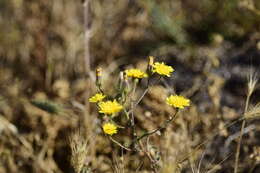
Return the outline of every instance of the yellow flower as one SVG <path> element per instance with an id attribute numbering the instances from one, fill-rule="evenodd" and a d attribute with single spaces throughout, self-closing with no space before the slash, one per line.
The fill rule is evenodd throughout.
<path id="1" fill-rule="evenodd" d="M 125 70 L 125 72 L 128 77 L 139 78 L 144 78 L 148 76 L 146 73 L 141 71 L 142 70 L 136 69 L 128 69 L 130 70 Z"/>
<path id="2" fill-rule="evenodd" d="M 107 135 L 112 135 L 117 133 L 117 128 L 114 124 L 110 123 L 105 123 L 102 128 L 103 128 L 104 133 L 109 134 Z"/>
<path id="3" fill-rule="evenodd" d="M 166 65 L 162 62 L 163 63 L 155 62 L 153 65 L 153 72 L 158 73 L 160 75 L 161 75 L 165 76 L 170 77 L 171 73 L 175 70 L 170 66 Z"/>
<path id="4" fill-rule="evenodd" d="M 89 97 L 89 102 L 90 102 L 94 103 L 102 101 L 106 96 L 101 93 L 98 93 L 96 94 L 90 98 Z"/>
<path id="5" fill-rule="evenodd" d="M 109 114 L 111 115 L 119 112 L 123 109 L 123 106 L 119 104 L 115 99 L 114 101 L 110 101 L 100 102 L 98 105 L 100 109 L 99 111 L 100 113 Z"/>
<path id="6" fill-rule="evenodd" d="M 173 106 L 173 107 L 182 109 L 186 106 L 190 106 L 190 100 L 185 98 L 186 97 L 175 95 L 170 95 L 166 100 L 167 104 Z"/>

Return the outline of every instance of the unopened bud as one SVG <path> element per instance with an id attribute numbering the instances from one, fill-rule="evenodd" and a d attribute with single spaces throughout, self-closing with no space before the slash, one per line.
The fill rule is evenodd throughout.
<path id="1" fill-rule="evenodd" d="M 120 80 L 123 81 L 124 79 L 124 72 L 122 70 L 119 75 Z"/>
<path id="2" fill-rule="evenodd" d="M 128 77 L 126 73 L 124 73 L 123 77 L 125 82 L 128 81 Z"/>
<path id="3" fill-rule="evenodd" d="M 97 68 L 96 71 L 96 86 L 100 89 L 98 90 L 102 91 L 101 86 L 101 80 L 102 72 L 102 68 Z"/>
<path id="4" fill-rule="evenodd" d="M 102 75 L 102 68 L 97 68 L 96 71 L 96 76 L 99 77 Z"/>
<path id="5" fill-rule="evenodd" d="M 153 56 L 149 56 L 148 58 L 148 62 L 147 71 L 148 75 L 151 75 L 152 73 L 153 66 L 154 62 L 154 57 Z"/>
<path id="6" fill-rule="evenodd" d="M 124 80 L 124 72 L 121 71 L 119 74 L 119 84 L 118 82 L 119 86 L 120 91 L 121 90 L 123 86 Z"/>
<path id="7" fill-rule="evenodd" d="M 129 84 L 128 77 L 124 71 L 123 79 L 125 88 L 128 89 L 129 88 Z"/>
<path id="8" fill-rule="evenodd" d="M 154 62 L 154 57 L 153 56 L 149 56 L 149 66 L 152 66 Z"/>

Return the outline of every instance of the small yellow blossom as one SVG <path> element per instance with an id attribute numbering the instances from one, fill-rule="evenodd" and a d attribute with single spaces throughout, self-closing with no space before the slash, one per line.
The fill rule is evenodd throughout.
<path id="1" fill-rule="evenodd" d="M 120 112 L 123 108 L 124 107 L 115 100 L 113 101 L 107 101 L 101 102 L 98 104 L 99 108 L 100 108 L 99 113 L 110 114 L 110 115 Z"/>
<path id="2" fill-rule="evenodd" d="M 103 128 L 104 133 L 109 134 L 107 135 L 112 135 L 117 133 L 117 128 L 114 124 L 110 123 L 105 123 L 102 128 Z"/>
<path id="3" fill-rule="evenodd" d="M 89 97 L 89 102 L 90 102 L 94 103 L 102 101 L 106 96 L 101 93 L 98 93 L 96 94 L 90 98 Z"/>
<path id="4" fill-rule="evenodd" d="M 144 78 L 148 76 L 146 73 L 141 71 L 142 70 L 136 69 L 128 69 L 130 70 L 125 70 L 125 72 L 128 77 L 139 78 Z"/>
<path id="5" fill-rule="evenodd" d="M 173 106 L 173 107 L 182 109 L 186 106 L 190 106 L 190 100 L 182 96 L 174 95 L 170 95 L 166 100 L 167 104 Z"/>
<path id="6" fill-rule="evenodd" d="M 175 70 L 170 66 L 166 65 L 162 62 L 163 63 L 155 62 L 153 65 L 153 72 L 158 73 L 160 75 L 161 75 L 165 76 L 170 77 L 171 73 Z"/>

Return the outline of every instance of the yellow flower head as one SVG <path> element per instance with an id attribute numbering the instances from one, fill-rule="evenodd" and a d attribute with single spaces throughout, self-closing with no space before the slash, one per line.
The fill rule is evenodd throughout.
<path id="1" fill-rule="evenodd" d="M 110 115 L 120 112 L 123 108 L 123 106 L 119 104 L 116 100 L 112 101 L 107 101 L 101 102 L 98 104 L 99 108 L 100 108 L 99 113 L 110 114 Z"/>
<path id="2" fill-rule="evenodd" d="M 159 74 L 160 75 L 161 75 L 165 76 L 170 77 L 171 73 L 175 70 L 170 66 L 166 65 L 162 62 L 163 63 L 155 62 L 153 65 L 153 69 L 152 71 Z"/>
<path id="3" fill-rule="evenodd" d="M 130 70 L 125 70 L 125 72 L 128 77 L 139 78 L 144 78 L 148 76 L 146 73 L 141 71 L 142 70 L 136 69 L 128 69 Z"/>
<path id="4" fill-rule="evenodd" d="M 93 96 L 89 98 L 89 102 L 95 103 L 98 102 L 102 101 L 106 96 L 101 93 L 98 93 Z"/>
<path id="5" fill-rule="evenodd" d="M 182 109 L 187 106 L 190 106 L 190 100 L 185 98 L 186 97 L 175 95 L 170 95 L 166 100 L 167 104 L 173 106 L 173 107 Z"/>
<path id="6" fill-rule="evenodd" d="M 102 128 L 103 128 L 104 133 L 109 134 L 107 135 L 112 135 L 117 133 L 117 128 L 114 124 L 110 123 L 105 123 Z"/>

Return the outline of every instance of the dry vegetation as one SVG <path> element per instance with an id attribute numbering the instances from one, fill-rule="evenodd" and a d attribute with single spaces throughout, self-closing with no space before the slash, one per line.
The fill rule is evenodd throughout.
<path id="1" fill-rule="evenodd" d="M 0 173 L 45 173 L 77 172 L 81 169 L 85 172 L 152 172 L 150 163 L 143 153 L 135 153 L 123 151 L 103 134 L 96 108 L 88 103 L 88 96 L 96 92 L 93 72 L 88 73 L 84 59 L 86 43 L 84 33 L 88 27 L 90 54 L 91 71 L 98 67 L 103 67 L 103 88 L 108 93 L 113 93 L 115 83 L 118 79 L 117 73 L 133 65 L 144 70 L 147 64 L 147 56 L 152 55 L 174 67 L 176 71 L 172 77 L 162 80 L 152 87 L 136 109 L 136 123 L 140 131 L 153 130 L 175 111 L 165 104 L 165 99 L 169 93 L 175 92 L 183 95 L 191 100 L 191 106 L 180 113 L 179 117 L 166 129 L 160 134 L 152 135 L 147 142 L 148 149 L 157 160 L 160 173 L 185 172 L 201 173 L 206 172 L 232 173 L 234 171 L 237 149 L 241 136 L 241 127 L 244 123 L 238 164 L 238 173 L 260 173 L 260 108 L 259 104 L 260 98 L 259 82 L 254 84 L 257 78 L 252 72 L 260 69 L 260 0 L 229 0 L 217 1 L 203 0 L 199 3 L 192 0 L 181 1 L 133 0 L 90 0 L 88 22 L 84 18 L 84 9 L 81 1 L 51 0 L 28 1 L 24 0 L 0 0 Z M 120 132 L 115 137 L 118 141 L 127 143 L 129 139 Z M 144 88 L 135 91 L 141 96 Z"/>

